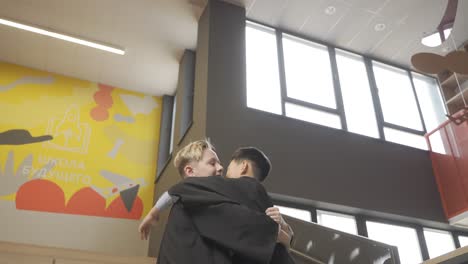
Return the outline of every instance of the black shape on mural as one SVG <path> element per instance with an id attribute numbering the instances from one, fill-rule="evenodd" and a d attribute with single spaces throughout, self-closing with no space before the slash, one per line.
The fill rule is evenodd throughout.
<path id="1" fill-rule="evenodd" d="M 50 135 L 46 135 L 35 137 L 32 136 L 29 131 L 22 129 L 12 129 L 14 130 L 10 130 L 0 133 L 0 145 L 17 145 L 30 144 L 40 142 L 48 141 L 53 139 L 54 138 Z"/>
<path id="2" fill-rule="evenodd" d="M 128 212 L 129 212 L 132 210 L 135 199 L 136 199 L 139 188 L 139 184 L 137 185 L 132 187 L 128 189 L 121 191 L 120 194 L 122 200 Z"/>

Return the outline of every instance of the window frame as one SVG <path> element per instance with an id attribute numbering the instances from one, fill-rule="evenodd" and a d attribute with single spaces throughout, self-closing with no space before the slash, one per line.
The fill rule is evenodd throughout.
<path id="1" fill-rule="evenodd" d="M 263 30 L 267 29 L 276 33 L 276 41 L 278 60 L 281 100 L 281 115 L 290 119 L 286 114 L 285 105 L 288 103 L 335 115 L 340 118 L 342 128 L 337 130 L 342 130 L 351 133 L 356 134 L 348 130 L 341 86 L 337 64 L 336 51 L 338 49 L 353 55 L 362 57 L 365 66 L 372 98 L 376 119 L 379 137 L 374 139 L 380 140 L 392 144 L 396 144 L 424 151 L 429 151 L 402 144 L 392 142 L 385 139 L 384 128 L 388 128 L 418 136 L 424 136 L 427 132 L 426 126 L 413 78 L 413 72 L 419 75 L 437 80 L 436 78 L 423 73 L 418 72 L 407 69 L 399 65 L 370 56 L 357 53 L 345 48 L 334 46 L 319 40 L 286 30 L 270 26 L 248 18 L 246 21 L 246 27 L 251 27 L 255 29 Z M 300 100 L 293 98 L 287 97 L 287 90 L 283 41 L 283 34 L 301 40 L 326 47 L 328 50 L 335 94 L 336 109 L 331 108 Z M 374 73 L 373 66 L 374 62 L 406 72 L 411 84 L 411 90 L 416 102 L 419 116 L 422 126 L 422 131 L 390 123 L 384 121 L 383 114 Z M 437 87 L 441 96 L 443 96 L 439 82 L 437 81 Z M 317 123 L 307 122 L 314 125 L 331 128 Z M 365 137 L 369 136 L 357 134 Z M 444 105 L 445 110 L 448 108 Z"/>
<path id="2" fill-rule="evenodd" d="M 437 226 L 422 225 L 415 220 L 414 222 L 408 222 L 412 220 L 401 221 L 401 220 L 388 219 L 372 215 L 370 213 L 360 212 L 359 213 L 352 209 L 348 210 L 344 209 L 334 209 L 327 206 L 319 205 L 314 203 L 310 204 L 307 204 L 303 202 L 299 202 L 289 198 L 272 195 L 272 202 L 276 205 L 310 211 L 312 218 L 312 222 L 318 224 L 317 211 L 323 211 L 330 213 L 342 214 L 354 217 L 356 222 L 358 234 L 360 236 L 368 237 L 366 222 L 369 221 L 398 226 L 411 228 L 416 230 L 416 232 L 423 261 L 429 260 L 429 254 L 424 234 L 424 228 L 433 229 L 449 232 L 452 236 L 456 249 L 461 247 L 458 237 L 461 236 L 468 237 L 468 231 L 463 231 L 454 228 L 448 229 Z"/>
<path id="3" fill-rule="evenodd" d="M 333 211 L 326 210 L 320 209 L 316 209 L 317 220 L 317 224 L 325 226 L 326 225 L 324 225 L 318 221 L 320 217 L 321 214 L 327 214 L 332 216 L 345 218 L 352 219 L 353 219 L 355 224 L 355 228 L 356 234 L 353 234 L 354 235 L 359 235 L 359 233 L 357 221 L 356 216 L 351 214 L 340 213 Z M 341 232 L 345 232 L 347 233 L 349 232 L 343 231 Z M 353 233 L 350 233 L 348 234 L 352 234 Z"/>

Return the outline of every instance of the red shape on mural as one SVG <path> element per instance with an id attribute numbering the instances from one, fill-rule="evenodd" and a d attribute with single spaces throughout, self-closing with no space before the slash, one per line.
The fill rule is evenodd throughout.
<path id="1" fill-rule="evenodd" d="M 90 114 L 93 119 L 97 121 L 103 121 L 108 119 L 109 115 L 108 111 L 106 109 L 99 106 L 96 107 L 92 109 Z"/>
<path id="2" fill-rule="evenodd" d="M 51 181 L 47 180 L 40 179 L 36 179 L 27 182 L 22 185 L 18 190 L 16 194 L 16 208 L 22 210 L 44 211 L 49 212 L 65 212 L 65 196 L 63 190 L 55 183 Z"/>
<path id="3" fill-rule="evenodd" d="M 93 119 L 97 121 L 103 121 L 108 119 L 109 118 L 109 114 L 107 110 L 112 107 L 113 103 L 113 100 L 111 95 L 112 91 L 114 88 L 111 86 L 102 84 L 98 84 L 99 89 L 93 96 L 94 100 L 97 104 L 97 106 L 91 110 L 90 114 Z"/>
<path id="4" fill-rule="evenodd" d="M 110 94 L 111 91 L 108 92 L 104 91 L 101 90 L 101 91 L 96 92 L 93 97 L 95 101 L 98 105 L 103 107 L 106 108 L 110 108 L 113 104 L 112 96 Z"/>
<path id="5" fill-rule="evenodd" d="M 143 211 L 143 204 L 142 200 L 138 197 L 136 197 L 135 201 L 134 201 L 132 209 L 129 213 L 125 206 L 125 205 L 120 196 L 119 196 L 115 199 L 114 199 L 107 209 L 106 211 L 106 215 L 104 216 L 116 218 L 138 219 L 140 219 L 142 215 Z"/>
<path id="6" fill-rule="evenodd" d="M 109 85 L 98 83 L 98 86 L 102 92 L 103 91 L 109 93 L 115 88 Z"/>
<path id="7" fill-rule="evenodd" d="M 67 202 L 66 213 L 73 214 L 83 215 L 100 216 L 105 216 L 105 211 L 106 203 L 105 199 L 90 187 L 85 187 L 76 192 L 70 199 L 68 203 Z"/>
<path id="8" fill-rule="evenodd" d="M 51 181 L 42 179 L 36 179 L 24 183 L 18 190 L 16 194 L 16 208 L 20 210 L 26 210 L 61 213 L 80 215 L 97 216 L 117 218 L 133 219 L 137 220 L 141 218 L 143 211 L 143 201 L 137 195 L 129 212 L 119 194 L 106 209 L 106 200 L 99 194 L 90 187 L 85 187 L 74 193 L 67 204 L 65 206 L 65 196 L 63 190 L 55 183 Z"/>

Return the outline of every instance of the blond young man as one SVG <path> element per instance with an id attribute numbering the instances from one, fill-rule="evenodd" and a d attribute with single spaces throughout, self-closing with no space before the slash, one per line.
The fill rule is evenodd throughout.
<path id="1" fill-rule="evenodd" d="M 140 232 L 143 238 L 147 238 L 151 224 L 158 219 L 160 211 L 177 202 L 177 199 L 182 198 L 181 203 L 187 208 L 199 208 L 203 202 L 221 201 L 226 202 L 226 197 L 218 197 L 214 198 L 213 193 L 207 193 L 206 197 L 203 195 L 206 188 L 201 191 L 196 184 L 206 182 L 210 182 L 207 187 L 217 186 L 216 191 L 224 189 L 224 194 L 236 189 L 236 185 L 231 184 L 239 181 L 224 182 L 221 178 L 215 179 L 207 179 L 213 177 L 200 177 L 203 175 L 214 176 L 222 174 L 223 169 L 212 145 L 207 140 L 201 140 L 192 143 L 180 150 L 175 157 L 174 164 L 182 178 L 188 178 L 199 177 L 199 179 L 190 179 L 185 188 L 174 189 L 176 194 L 178 189 L 183 191 L 179 195 L 169 195 L 167 192 L 163 194 L 151 211 L 145 218 L 140 226 Z M 262 180 L 267 176 L 271 166 L 268 159 L 260 150 L 252 152 L 262 155 L 265 159 L 259 159 L 255 160 L 255 156 L 244 155 L 249 151 L 239 153 L 239 151 L 236 152 L 238 157 L 232 161 L 229 167 L 227 176 L 231 178 L 250 177 L 251 180 L 242 179 L 243 182 L 250 186 L 254 186 L 257 184 L 255 178 Z M 266 214 L 272 219 L 280 225 L 277 241 L 288 247 L 292 233 L 288 225 L 283 220 L 277 208 L 270 207 L 266 210 Z M 205 237 L 218 242 L 225 248 L 231 248 L 237 252 L 246 252 L 250 250 L 236 243 L 238 241 L 228 241 L 218 238 L 220 232 L 210 230 L 205 233 Z M 256 199 L 256 192 L 258 186 L 248 189 L 253 198 L 250 200 L 245 200 L 247 204 L 252 204 L 252 199 Z M 175 258 L 167 248 L 164 251 L 162 246 L 161 251 L 169 252 L 169 254 L 160 255 L 161 263 L 165 262 L 164 258 Z M 224 214 L 229 214 L 231 210 L 239 210 L 243 212 L 244 208 L 234 207 L 232 204 L 230 208 L 236 208 L 223 211 Z M 260 214 L 252 216 L 254 222 L 258 220 L 260 222 L 265 221 Z M 199 194 L 202 199 L 196 198 L 196 203 L 186 202 L 195 196 L 192 194 Z M 257 170 L 258 164 L 267 164 L 268 169 Z M 247 259 L 256 257 L 258 255 L 246 253 Z M 242 257 L 231 256 L 233 259 L 238 257 L 240 263 L 245 263 L 245 258 L 241 261 Z M 245 186 L 237 190 L 241 192 L 246 190 Z M 193 234 L 185 240 L 194 240 Z M 225 189 L 230 183 L 233 187 L 230 189 Z M 168 263 L 174 261 L 174 259 L 165 261 Z M 172 238 L 167 238 L 169 245 Z M 260 172 L 262 178 L 257 178 Z M 265 196 L 267 192 L 263 192 L 261 195 Z M 194 254 L 199 257 L 204 254 Z M 233 196 L 239 195 L 234 191 Z M 260 210 L 258 207 L 250 209 Z M 247 241 L 246 245 L 253 245 Z M 186 190 L 190 191 L 188 196 Z M 217 259 L 216 263 L 221 262 Z M 255 239 L 255 235 L 251 236 Z M 200 225 L 205 225 L 202 222 Z M 194 183 L 196 185 L 189 185 Z M 216 220 L 214 225 L 216 227 Z M 192 262 L 195 260 L 192 258 Z M 204 221 L 209 222 L 210 220 Z M 212 198 L 215 200 L 210 200 Z"/>

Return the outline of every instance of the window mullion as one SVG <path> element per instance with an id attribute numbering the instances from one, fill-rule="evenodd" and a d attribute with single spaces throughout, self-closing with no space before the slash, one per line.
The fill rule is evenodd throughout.
<path id="1" fill-rule="evenodd" d="M 336 53 L 334 48 L 330 47 L 328 47 L 328 48 L 330 59 L 332 74 L 335 93 L 335 99 L 337 106 L 338 113 L 340 116 L 342 125 L 342 129 L 347 131 L 348 130 L 347 125 L 344 107 L 343 97 L 342 96 L 340 82 L 337 64 L 336 57 Z"/>
<path id="2" fill-rule="evenodd" d="M 279 70 L 280 83 L 281 95 L 281 99 L 282 115 L 286 115 L 285 110 L 285 100 L 287 96 L 286 79 L 285 72 L 284 57 L 284 53 L 282 39 L 282 32 L 279 30 L 275 30 L 277 43 L 278 64 Z"/>
<path id="3" fill-rule="evenodd" d="M 429 253 L 426 241 L 424 234 L 423 228 L 421 226 L 417 226 L 419 227 L 416 227 L 416 230 L 419 242 L 423 260 L 427 260 L 430 259 Z"/>
<path id="4" fill-rule="evenodd" d="M 423 131 L 425 135 L 427 132 L 426 126 L 424 121 L 422 112 L 420 104 L 416 91 L 414 83 L 412 73 L 411 75 L 410 71 L 407 71 L 408 76 L 410 80 L 412 89 L 416 102 L 416 103 L 418 110 L 419 114 L 421 123 L 423 127 Z"/>
<path id="5" fill-rule="evenodd" d="M 372 96 L 377 123 L 379 132 L 379 135 L 381 139 L 385 140 L 385 136 L 383 126 L 384 122 L 383 113 L 379 98 L 378 91 L 374 74 L 371 60 L 367 58 L 364 58 L 367 73 Z"/>

